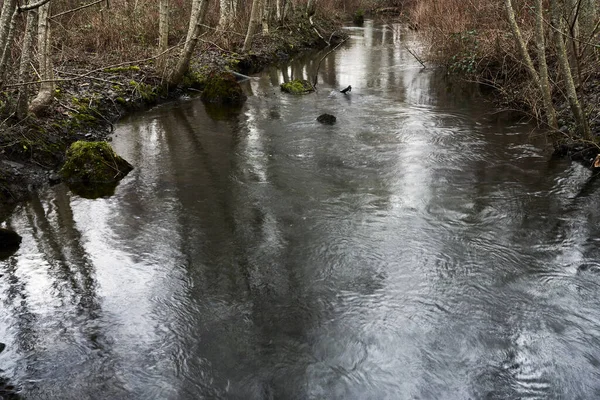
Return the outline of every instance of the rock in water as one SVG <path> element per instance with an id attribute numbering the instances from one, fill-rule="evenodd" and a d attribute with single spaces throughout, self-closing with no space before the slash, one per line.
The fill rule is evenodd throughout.
<path id="1" fill-rule="evenodd" d="M 77 141 L 71 145 L 66 154 L 66 160 L 64 165 L 60 171 L 60 175 L 74 192 L 88 198 L 94 198 L 102 196 L 111 195 L 118 182 L 130 172 L 133 168 L 131 164 L 116 154 L 109 144 L 105 142 L 93 142 Z"/>
<path id="2" fill-rule="evenodd" d="M 215 103 L 225 105 L 242 105 L 247 98 L 240 85 L 233 74 L 225 72 L 212 74 L 208 77 L 205 87 L 201 95 L 202 100 L 207 103 Z"/>
<path id="3" fill-rule="evenodd" d="M 321 114 L 317 119 L 317 121 L 323 124 L 325 124 L 332 125 L 336 123 L 336 118 L 335 116 L 330 114 L 324 113 L 325 114 Z"/>
<path id="4" fill-rule="evenodd" d="M 291 80 L 293 81 L 286 82 L 281 84 L 280 87 L 282 91 L 287 93 L 294 94 L 305 94 L 310 93 L 315 91 L 314 87 L 309 81 L 305 80 Z"/>
<path id="5" fill-rule="evenodd" d="M 13 231 L 6 229 L 0 228 L 0 250 L 7 250 L 11 249 L 16 248 L 20 245 L 22 239 L 20 235 Z"/>
<path id="6" fill-rule="evenodd" d="M 22 240 L 21 236 L 15 232 L 7 229 L 0 228 L 0 260 L 4 260 L 7 259 L 15 253 L 19 248 L 20 244 Z M 1 342 L 0 344 L 0 352 L 3 350 Z"/>

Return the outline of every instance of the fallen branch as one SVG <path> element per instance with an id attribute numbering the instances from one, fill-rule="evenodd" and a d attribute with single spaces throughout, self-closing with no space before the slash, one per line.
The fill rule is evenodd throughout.
<path id="1" fill-rule="evenodd" d="M 426 66 L 416 54 L 412 51 L 411 50 L 405 43 L 404 45 L 405 49 L 422 65 L 425 70 L 426 68 Z"/>
<path id="2" fill-rule="evenodd" d="M 347 38 L 346 38 L 342 41 L 331 50 L 327 53 L 320 59 L 318 65 L 317 63 L 317 68 L 315 72 L 313 87 L 316 88 L 318 77 L 318 73 L 320 66 L 322 62 L 327 56 L 333 52 L 338 48 L 349 39 Z"/>

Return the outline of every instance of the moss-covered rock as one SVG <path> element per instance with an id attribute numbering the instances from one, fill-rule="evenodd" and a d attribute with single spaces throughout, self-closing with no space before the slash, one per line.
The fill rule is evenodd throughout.
<path id="1" fill-rule="evenodd" d="M 282 91 L 293 94 L 304 94 L 314 92 L 314 87 L 306 80 L 293 80 L 288 82 L 287 82 L 280 85 Z"/>
<path id="2" fill-rule="evenodd" d="M 201 95 L 201 99 L 206 102 L 213 103 L 236 105 L 242 104 L 247 98 L 240 85 L 235 78 L 233 74 L 229 73 L 216 73 L 210 75 L 207 79 L 204 89 Z"/>
<path id="3" fill-rule="evenodd" d="M 77 141 L 70 146 L 66 153 L 66 161 L 60 172 L 63 179 L 68 183 L 91 185 L 97 184 L 116 183 L 125 176 L 133 169 L 132 165 L 115 153 L 108 143 L 104 142 L 91 142 Z"/>
<path id="4" fill-rule="evenodd" d="M 353 14 L 353 23 L 358 26 L 363 26 L 364 22 L 364 10 L 360 9 Z"/>

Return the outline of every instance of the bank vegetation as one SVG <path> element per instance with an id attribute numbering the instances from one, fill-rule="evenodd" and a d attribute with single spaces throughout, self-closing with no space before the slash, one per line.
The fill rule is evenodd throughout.
<path id="1" fill-rule="evenodd" d="M 572 156 L 588 158 L 591 154 L 598 153 L 598 136 L 600 130 L 600 6 L 597 0 L 414 0 L 410 12 L 411 25 L 421 30 L 431 45 L 430 56 L 438 62 L 446 65 L 450 72 L 460 74 L 494 88 L 505 107 L 527 112 L 551 131 L 558 148 L 567 150 Z"/>

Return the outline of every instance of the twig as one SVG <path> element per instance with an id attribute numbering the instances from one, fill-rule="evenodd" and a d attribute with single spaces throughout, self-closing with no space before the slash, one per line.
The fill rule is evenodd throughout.
<path id="1" fill-rule="evenodd" d="M 89 76 L 85 78 L 89 79 L 96 80 L 101 82 L 113 84 L 114 85 L 125 86 L 125 84 L 116 81 L 112 81 L 96 77 Z M 68 75 L 75 76 L 75 79 L 80 76 L 77 74 L 64 71 L 57 71 L 58 73 Z"/>
<path id="2" fill-rule="evenodd" d="M 79 111 L 66 105 L 61 102 L 58 98 L 54 97 L 55 101 L 57 101 L 57 103 L 66 109 L 70 111 L 75 113 L 79 113 Z"/>
<path id="3" fill-rule="evenodd" d="M 320 59 L 318 65 L 317 63 L 317 68 L 315 72 L 314 81 L 313 87 L 316 87 L 317 84 L 318 74 L 319 69 L 322 62 L 327 56 L 333 52 L 338 48 L 349 39 L 347 38 L 346 38 L 342 41 L 331 50 L 327 53 Z"/>
<path id="4" fill-rule="evenodd" d="M 53 19 L 58 17 L 64 15 L 75 12 L 80 10 L 94 5 L 106 1 L 104 0 L 97 0 L 97 1 L 87 4 L 81 6 L 73 9 L 62 12 L 52 16 L 50 16 L 50 19 Z"/>
<path id="5" fill-rule="evenodd" d="M 416 54 L 412 51 L 411 50 L 405 43 L 404 45 L 405 49 L 422 65 L 425 70 L 426 68 L 426 66 Z"/>

